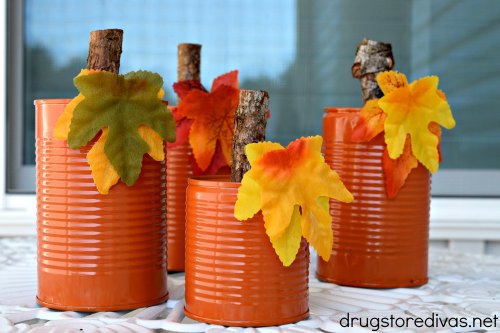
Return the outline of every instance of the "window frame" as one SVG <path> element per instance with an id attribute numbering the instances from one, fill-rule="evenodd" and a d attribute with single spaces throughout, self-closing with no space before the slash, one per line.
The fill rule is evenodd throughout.
<path id="1" fill-rule="evenodd" d="M 2 45 L 4 51 L 0 53 L 0 86 L 0 136 L 2 139 L 0 145 L 0 236 L 9 236 L 34 235 L 36 232 L 36 198 L 34 194 L 11 194 L 7 193 L 7 175 L 8 151 L 7 138 L 8 134 L 7 125 L 7 75 L 8 65 L 7 60 L 8 44 L 8 32 L 7 25 L 10 21 L 8 10 L 8 0 L 0 0 L 0 45 Z"/>
<path id="2" fill-rule="evenodd" d="M 23 155 L 22 151 L 24 142 L 23 131 L 16 131 L 15 129 L 22 128 L 24 122 L 23 101 L 24 76 L 23 67 L 24 61 L 23 42 L 23 38 L 14 38 L 14 36 L 23 36 L 23 20 L 24 0 L 16 1 L 7 1 L 7 19 L 6 23 L 7 33 L 6 47 L 7 65 L 7 110 L 17 110 L 7 115 L 7 139 L 9 143 L 7 147 L 7 180 L 7 190 L 9 193 L 24 194 L 31 194 L 31 191 L 25 189 L 32 187 L 32 182 L 35 178 L 35 167 L 30 165 L 28 166 L 23 164 Z M 12 172 L 8 170 L 16 170 L 16 172 Z"/>
<path id="3" fill-rule="evenodd" d="M 9 131 L 7 123 L 7 115 L 8 107 L 13 107 L 12 104 L 7 105 L 7 84 L 11 84 L 7 80 L 9 42 L 8 35 L 9 29 L 7 25 L 15 18 L 9 17 L 8 4 L 9 0 L 0 0 L 0 43 L 3 47 L 4 52 L 0 52 L 0 102 L 0 137 L 4 138 L 0 143 L 0 236 L 36 235 L 36 194 L 23 194 L 7 193 L 7 165 L 10 151 L 7 142 Z M 430 239 L 445 239 L 451 237 L 463 239 L 500 239 L 500 198 L 492 198 L 466 197 L 454 198 L 433 196 L 431 203 Z M 22 83 L 17 82 L 18 94 L 22 88 Z M 471 171 L 461 170 L 462 175 Z M 441 181 L 437 177 L 436 182 Z"/>

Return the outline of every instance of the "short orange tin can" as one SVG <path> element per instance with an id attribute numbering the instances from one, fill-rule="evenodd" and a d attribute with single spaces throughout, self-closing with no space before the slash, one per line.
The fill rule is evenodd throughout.
<path id="1" fill-rule="evenodd" d="M 236 326 L 267 326 L 280 325 L 295 322 L 308 317 L 308 275 L 309 255 L 307 243 L 303 240 L 296 259 L 290 267 L 284 267 L 275 252 L 265 231 L 263 219 L 261 213 L 246 221 L 237 221 L 234 216 L 234 208 L 240 183 L 230 183 L 227 176 L 190 177 L 187 192 L 186 265 L 186 296 L 185 312 L 188 317 L 209 323 Z"/>

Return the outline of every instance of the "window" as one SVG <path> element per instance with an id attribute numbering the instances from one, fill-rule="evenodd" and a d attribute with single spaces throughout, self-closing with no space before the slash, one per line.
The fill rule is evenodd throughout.
<path id="1" fill-rule="evenodd" d="M 407 74 L 410 80 L 431 74 L 440 75 L 440 88 L 446 92 L 457 122 L 456 130 L 444 132 L 442 147 L 444 159 L 440 172 L 433 177 L 433 195 L 460 195 L 491 196 L 500 195 L 500 107 L 496 100 L 500 79 L 500 55 L 496 50 L 500 41 L 500 2 L 493 0 L 448 0 L 380 1 L 360 0 L 342 1 L 274 0 L 216 1 L 188 0 L 96 0 L 76 1 L 54 0 L 8 0 L 9 19 L 8 134 L 8 192 L 33 192 L 35 184 L 34 169 L 34 122 L 33 99 L 71 97 L 76 94 L 71 80 L 86 63 L 89 31 L 97 29 L 119 27 L 125 30 L 121 73 L 141 68 L 159 72 L 165 79 L 166 98 L 172 103 L 176 102 L 171 87 L 176 78 L 176 52 L 178 42 L 202 43 L 202 82 L 209 87 L 213 77 L 233 69 L 240 69 L 240 86 L 249 89 L 264 89 L 270 91 L 272 116 L 268 128 L 268 138 L 285 144 L 296 137 L 321 133 L 322 111 L 325 106 L 361 106 L 359 82 L 351 77 L 350 70 L 357 43 L 364 37 L 392 43 L 397 69 Z"/>

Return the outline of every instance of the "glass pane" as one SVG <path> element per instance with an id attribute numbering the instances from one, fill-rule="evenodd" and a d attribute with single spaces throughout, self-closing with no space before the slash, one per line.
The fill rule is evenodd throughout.
<path id="1" fill-rule="evenodd" d="M 239 69 L 241 86 L 252 86 L 273 89 L 269 86 L 282 86 L 279 77 L 292 65 L 295 54 L 295 34 L 296 9 L 295 2 L 289 0 L 269 1 L 185 1 L 143 0 L 139 1 L 103 0 L 73 1 L 59 0 L 25 0 L 25 136 L 24 163 L 34 164 L 33 98 L 73 97 L 76 93 L 71 80 L 86 64 L 89 32 L 96 29 L 119 27 L 125 31 L 121 67 L 120 72 L 125 73 L 131 70 L 146 69 L 159 72 L 164 78 L 167 97 L 172 103 L 176 101 L 171 87 L 176 78 L 177 44 L 183 42 L 202 43 L 202 75 L 204 84 L 210 88 L 212 78 L 233 69 Z"/>
<path id="2" fill-rule="evenodd" d="M 493 0 L 471 1 L 448 1 L 415 1 L 413 17 L 412 35 L 412 76 L 417 77 L 433 74 L 440 76 L 440 87 L 447 95 L 457 123 L 457 127 L 444 135 L 443 146 L 443 168 L 464 169 L 500 169 L 500 111 L 497 102 L 498 87 L 500 86 L 500 55 L 497 50 L 500 42 L 500 2 Z"/>
<path id="3" fill-rule="evenodd" d="M 25 0 L 24 15 L 24 140 L 23 160 L 25 164 L 34 164 L 33 98 L 73 97 L 76 93 L 71 80 L 86 63 L 89 31 L 97 29 L 119 27 L 125 30 L 121 72 L 140 69 L 154 70 L 163 75 L 168 99 L 175 104 L 171 86 L 176 77 L 176 51 L 178 42 L 202 43 L 202 82 L 209 87 L 213 78 L 232 69 L 240 69 L 240 86 L 247 89 L 264 89 L 270 91 L 272 115 L 268 127 L 268 138 L 286 144 L 298 136 L 320 134 L 324 106 L 361 106 L 359 82 L 351 77 L 351 67 L 356 46 L 363 37 L 392 43 L 396 62 L 396 69 L 406 73 L 410 80 L 431 74 L 440 75 L 440 88 L 445 91 L 457 121 L 456 130 L 444 131 L 442 148 L 444 159 L 440 173 L 449 169 L 500 170 L 500 111 L 495 103 L 500 82 L 500 53 L 495 51 L 500 43 L 500 0 L 422 0 L 408 1 L 392 0 L 380 1 L 360 0 L 342 1 L 320 0 L 246 0 L 242 1 L 222 0 L 209 1 L 193 0 L 94 0 L 78 1 L 56 0 Z"/>

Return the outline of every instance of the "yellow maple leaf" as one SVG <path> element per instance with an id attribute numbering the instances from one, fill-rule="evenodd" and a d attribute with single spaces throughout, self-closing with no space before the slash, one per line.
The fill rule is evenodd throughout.
<path id="1" fill-rule="evenodd" d="M 437 171 L 439 164 L 439 155 L 438 150 L 439 138 L 429 129 L 429 125 L 434 122 L 448 129 L 454 128 L 455 124 L 449 105 L 438 90 L 438 79 L 435 75 L 417 80 L 408 85 L 406 85 L 394 89 L 379 100 L 379 105 L 387 115 L 384 125 L 385 139 L 390 159 L 397 159 L 403 152 L 407 136 L 410 135 L 413 155 L 431 172 Z"/>
<path id="2" fill-rule="evenodd" d="M 408 86 L 408 82 L 406 76 L 402 73 L 394 71 L 385 71 L 378 74 L 376 78 L 377 83 L 384 95 L 386 95 L 401 87 Z"/>
<path id="3" fill-rule="evenodd" d="M 76 107 L 80 102 L 84 100 L 84 96 L 80 93 L 67 104 L 63 112 L 58 119 L 54 128 L 54 138 L 58 140 L 67 140 L 70 129 L 71 119 L 72 121 L 74 111 Z M 78 75 L 79 76 L 83 76 L 98 72 L 101 70 L 86 69 L 82 69 Z"/>
<path id="4" fill-rule="evenodd" d="M 379 134 L 384 130 L 384 126 L 386 115 L 379 105 L 379 99 L 373 99 L 368 101 L 367 101 L 361 110 L 359 119 L 352 133 L 352 139 L 357 142 L 365 142 L 369 141 Z M 377 75 L 376 79 L 379 86 L 383 93 L 386 95 L 397 89 L 408 85 L 407 79 L 405 75 L 401 73 L 393 71 L 385 71 Z"/>
<path id="5" fill-rule="evenodd" d="M 73 116 L 73 112 L 77 104 L 84 100 L 84 96 L 81 94 L 79 94 L 68 103 L 65 108 L 63 112 L 58 119 L 54 128 L 54 138 L 58 140 L 67 140 L 70 129 L 71 120 Z"/>
<path id="6" fill-rule="evenodd" d="M 108 132 L 107 128 L 104 128 L 98 140 L 94 144 L 87 154 L 87 158 L 96 187 L 101 194 L 108 194 L 111 187 L 117 183 L 120 177 L 112 165 L 104 152 L 104 147 Z M 162 161 L 164 157 L 163 141 L 159 135 L 153 130 L 147 126 L 141 125 L 138 129 L 139 134 L 148 144 L 150 148 L 148 154 L 157 161 Z"/>
<path id="7" fill-rule="evenodd" d="M 94 144 L 87 154 L 87 158 L 96 187 L 101 194 L 108 194 L 111 187 L 117 183 L 120 177 L 111 164 L 104 151 L 105 142 L 108 134 L 108 129 L 104 128 L 100 137 Z"/>
<path id="8" fill-rule="evenodd" d="M 294 208 L 290 223 L 281 236 L 273 241 L 272 240 L 272 245 L 279 258 L 284 266 L 290 266 L 293 262 L 299 250 L 302 237 L 302 231 L 300 209 L 298 205 L 295 205 Z"/>
<path id="9" fill-rule="evenodd" d="M 149 127 L 144 125 L 140 125 L 137 131 L 140 137 L 148 144 L 149 148 L 148 153 L 153 159 L 157 161 L 161 161 L 165 159 L 164 152 L 164 146 L 162 137 L 155 131 Z"/>
<path id="10" fill-rule="evenodd" d="M 316 205 L 310 205 L 303 208 L 301 218 L 302 234 L 314 247 L 323 260 L 328 261 L 330 257 L 333 245 L 332 218 L 329 212 L 329 198 L 325 196 L 321 196 L 316 199 Z M 352 202 L 352 197 L 348 200 L 341 200 L 339 201 Z"/>
<path id="11" fill-rule="evenodd" d="M 301 228 L 300 236 L 304 236 L 325 260 L 329 258 L 332 248 L 333 235 L 331 228 L 332 220 L 328 210 L 328 205 L 324 205 L 325 200 L 332 198 L 345 202 L 351 202 L 353 198 L 351 193 L 347 190 L 337 174 L 326 164 L 321 153 L 322 137 L 317 136 L 298 139 L 291 143 L 285 148 L 278 144 L 270 142 L 263 142 L 246 145 L 245 151 L 252 168 L 244 176 L 238 192 L 238 197 L 235 207 L 235 217 L 240 220 L 248 219 L 260 210 L 262 210 L 266 232 L 283 264 L 290 265 L 296 256 L 300 239 L 298 232 L 297 221 L 300 221 Z"/>

